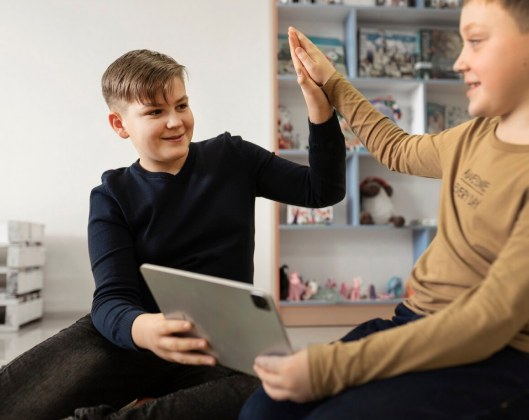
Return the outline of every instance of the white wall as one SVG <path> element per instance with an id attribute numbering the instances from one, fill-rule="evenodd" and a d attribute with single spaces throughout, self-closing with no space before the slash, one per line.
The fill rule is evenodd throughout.
<path id="1" fill-rule="evenodd" d="M 94 286 L 88 258 L 86 231 L 90 190 L 100 183 L 100 176 L 106 169 L 129 166 L 137 157 L 131 144 L 115 135 L 106 121 L 107 109 L 100 92 L 100 79 L 107 66 L 120 55 L 132 49 L 146 48 L 166 53 L 189 68 L 188 94 L 196 122 L 194 140 L 207 139 L 227 130 L 271 150 L 275 131 L 273 89 L 274 63 L 274 0 L 152 0 L 148 1 L 126 0 L 20 0 L 14 1 L 0 0 L 0 197 L 0 220 L 27 220 L 45 223 L 48 254 L 45 289 L 45 312 L 89 311 Z M 257 209 L 255 268 L 255 282 L 259 286 L 271 289 L 275 272 L 273 265 L 275 239 L 272 224 L 274 213 L 270 202 L 259 199 Z"/>

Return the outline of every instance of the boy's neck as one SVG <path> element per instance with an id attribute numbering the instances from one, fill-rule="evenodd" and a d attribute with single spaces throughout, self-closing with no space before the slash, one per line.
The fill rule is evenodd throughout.
<path id="1" fill-rule="evenodd" d="M 496 137 L 503 142 L 522 145 L 529 145 L 529 102 L 528 105 L 504 116 L 500 117 L 500 122 L 496 129 Z"/>

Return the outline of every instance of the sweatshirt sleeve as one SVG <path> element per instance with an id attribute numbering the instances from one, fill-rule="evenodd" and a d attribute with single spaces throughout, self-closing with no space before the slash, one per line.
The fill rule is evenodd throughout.
<path id="1" fill-rule="evenodd" d="M 245 141 L 239 141 L 237 147 L 255 183 L 256 195 L 283 203 L 313 208 L 319 208 L 333 205 L 343 200 L 346 190 L 345 185 L 346 161 L 345 141 L 335 112 L 332 118 L 325 123 L 314 124 L 309 121 L 309 166 L 301 165 L 280 157 L 260 147 Z"/>
<path id="2" fill-rule="evenodd" d="M 442 166 L 441 151 L 450 146 L 451 141 L 459 137 L 449 129 L 438 135 L 409 135 L 379 111 L 339 73 L 335 72 L 322 88 L 332 105 L 343 115 L 355 134 L 370 153 L 381 163 L 393 171 L 430 178 L 442 178 Z"/>
<path id="3" fill-rule="evenodd" d="M 89 256 L 96 285 L 91 312 L 93 322 L 97 330 L 111 342 L 125 349 L 138 349 L 133 342 L 131 332 L 132 323 L 138 315 L 147 312 L 142 308 L 139 284 L 139 273 L 135 255 L 133 241 L 121 210 L 116 201 L 106 192 L 106 188 L 102 185 L 93 190 L 90 199 L 90 211 L 88 229 Z"/>
<path id="4" fill-rule="evenodd" d="M 469 289 L 445 308 L 437 313 L 408 324 L 374 334 L 356 342 L 309 346 L 309 361 L 312 387 L 315 395 L 319 398 L 335 394 L 346 387 L 356 386 L 375 380 L 383 379 L 406 373 L 458 366 L 485 360 L 509 344 L 515 345 L 514 337 L 527 324 L 529 316 L 529 257 L 529 197 L 527 197 L 509 238 L 482 282 Z"/>

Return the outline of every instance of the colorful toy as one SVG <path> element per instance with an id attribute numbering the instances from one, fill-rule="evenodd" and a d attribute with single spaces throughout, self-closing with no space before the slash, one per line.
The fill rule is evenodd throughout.
<path id="1" fill-rule="evenodd" d="M 374 285 L 370 285 L 368 295 L 370 300 L 377 300 L 377 296 L 375 287 Z"/>
<path id="2" fill-rule="evenodd" d="M 361 206 L 362 210 L 360 214 L 360 223 L 365 225 L 372 224 L 382 225 L 392 223 L 397 227 L 403 226 L 405 222 L 404 217 L 395 215 L 395 208 L 391 198 L 393 190 L 383 179 L 375 177 L 367 177 L 361 182 L 360 186 Z"/>
<path id="3" fill-rule="evenodd" d="M 389 295 L 391 299 L 393 299 L 401 297 L 403 288 L 402 285 L 402 281 L 400 277 L 394 276 L 388 282 L 387 287 L 386 294 Z"/>
<path id="4" fill-rule="evenodd" d="M 360 293 L 361 285 L 362 281 L 360 277 L 357 277 L 353 278 L 353 285 L 351 289 L 350 300 L 355 301 L 361 300 L 360 299 Z"/>
<path id="5" fill-rule="evenodd" d="M 340 289 L 340 294 L 345 298 L 343 299 L 348 299 L 349 293 L 349 287 L 347 283 L 346 282 L 342 282 Z"/>
<path id="6" fill-rule="evenodd" d="M 306 289 L 306 287 L 303 283 L 297 272 L 292 272 L 289 276 L 289 286 L 288 301 L 300 301 L 302 296 Z"/>

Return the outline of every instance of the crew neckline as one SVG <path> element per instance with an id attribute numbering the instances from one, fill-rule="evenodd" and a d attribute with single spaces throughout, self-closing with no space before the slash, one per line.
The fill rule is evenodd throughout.
<path id="1" fill-rule="evenodd" d="M 186 177 L 190 171 L 195 159 L 196 155 L 196 147 L 195 143 L 190 143 L 189 148 L 188 155 L 184 164 L 180 171 L 175 175 L 165 172 L 152 172 L 145 169 L 139 163 L 140 159 L 133 163 L 132 168 L 143 176 L 150 178 L 161 178 L 173 180 L 180 180 Z"/>
<path id="2" fill-rule="evenodd" d="M 492 130 L 492 135 L 489 136 L 489 142 L 493 148 L 513 153 L 525 153 L 529 152 L 529 144 L 525 145 L 518 144 L 505 142 L 499 139 L 496 135 L 496 130 L 500 122 L 499 117 L 493 125 Z"/>

